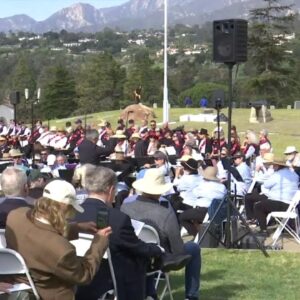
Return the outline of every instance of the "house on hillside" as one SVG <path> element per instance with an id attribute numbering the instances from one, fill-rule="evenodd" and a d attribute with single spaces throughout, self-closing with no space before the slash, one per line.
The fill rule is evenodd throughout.
<path id="1" fill-rule="evenodd" d="M 12 105 L 8 104 L 1 104 L 0 107 L 0 120 L 2 120 L 6 123 L 4 124 L 8 124 L 10 120 L 14 119 L 14 110 Z"/>

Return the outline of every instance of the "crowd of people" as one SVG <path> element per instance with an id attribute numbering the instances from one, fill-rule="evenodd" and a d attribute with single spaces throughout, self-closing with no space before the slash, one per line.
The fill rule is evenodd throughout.
<path id="1" fill-rule="evenodd" d="M 174 270 L 185 267 L 185 299 L 199 299 L 201 263 L 200 245 L 192 238 L 197 236 L 207 215 L 211 216 L 212 202 L 222 200 L 231 195 L 242 198 L 245 205 L 245 216 L 248 222 L 259 234 L 268 235 L 267 215 L 273 211 L 285 211 L 299 187 L 300 156 L 295 146 L 288 146 L 284 152 L 285 160 L 279 160 L 273 153 L 273 149 L 267 130 L 260 130 L 259 136 L 252 130 L 247 131 L 242 142 L 235 126 L 231 127 L 231 149 L 221 127 L 214 129 L 211 136 L 206 129 L 186 131 L 181 127 L 171 129 L 167 123 L 159 127 L 155 120 L 136 122 L 130 119 L 126 125 L 120 118 L 114 131 L 109 122 L 101 121 L 96 128 L 83 125 L 80 118 L 72 125 L 69 121 L 64 128 L 46 127 L 38 120 L 32 132 L 24 124 L 16 125 L 13 121 L 9 127 L 0 123 L 1 189 L 4 197 L 0 200 L 0 228 L 4 228 L 8 247 L 17 251 L 24 257 L 42 299 L 97 299 L 111 287 L 109 267 L 103 257 L 105 250 L 109 247 L 115 271 L 119 300 L 129 300 L 157 299 L 154 276 L 145 276 L 150 265 L 157 264 L 164 270 Z M 160 245 L 146 243 L 137 237 L 130 219 L 141 221 L 154 227 L 160 236 Z M 78 238 L 79 231 L 96 235 L 84 257 L 79 258 L 69 240 Z M 105 228 L 97 228 L 97 211 L 108 211 L 108 221 Z M 5 290 L 10 286 L 11 280 L 6 278 L 0 279 L 0 289 Z M 182 237 L 186 234 L 190 235 L 190 241 L 184 242 Z M 19 276 L 12 279 L 20 282 L 25 280 Z"/>

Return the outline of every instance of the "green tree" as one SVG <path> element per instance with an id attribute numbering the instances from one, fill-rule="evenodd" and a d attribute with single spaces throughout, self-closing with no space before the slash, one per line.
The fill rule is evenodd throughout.
<path id="1" fill-rule="evenodd" d="M 51 78 L 45 88 L 42 99 L 40 104 L 43 115 L 47 119 L 68 117 L 77 107 L 76 97 L 75 82 L 73 77 L 70 73 L 65 67 L 61 66 L 56 66 L 51 69 L 52 74 Z"/>
<path id="2" fill-rule="evenodd" d="M 24 91 L 27 87 L 32 94 L 36 89 L 36 79 L 34 70 L 32 67 L 32 62 L 27 55 L 27 53 L 23 53 L 19 58 L 15 67 L 13 71 L 12 77 L 11 88 L 12 91 L 19 91 L 21 96 L 20 102 L 17 106 L 17 116 L 19 120 L 28 121 L 30 116 L 28 112 L 29 112 L 29 105 L 25 101 L 24 95 Z"/>
<path id="3" fill-rule="evenodd" d="M 84 64 L 82 64 L 77 84 L 77 89 L 79 97 L 79 112 L 84 113 L 114 109 L 118 107 L 118 99 L 122 97 L 123 91 L 123 84 L 125 73 L 116 62 L 110 54 L 100 54 L 93 57 Z"/>
<path id="4" fill-rule="evenodd" d="M 248 68 L 249 71 L 255 71 L 248 83 L 249 87 L 252 87 L 257 97 L 261 97 L 279 105 L 283 103 L 285 97 L 290 98 L 295 90 L 295 82 L 291 76 L 292 72 L 292 58 L 290 54 L 290 46 L 287 37 L 292 31 L 292 24 L 295 16 L 289 12 L 293 6 L 289 5 L 282 5 L 279 0 L 263 0 L 266 6 L 254 9 L 250 11 L 251 17 L 251 23 L 249 39 L 249 60 L 248 64 L 255 66 L 255 69 Z"/>
<path id="5" fill-rule="evenodd" d="M 155 66 L 153 61 L 149 58 L 149 51 L 146 49 L 141 49 L 136 52 L 133 58 L 133 61 L 129 68 L 128 72 L 127 79 L 124 89 L 125 93 L 125 99 L 124 104 L 132 103 L 133 99 L 133 91 L 140 86 L 142 87 L 142 102 L 148 104 L 155 102 L 161 103 L 161 91 L 163 83 L 163 74 L 162 70 L 159 66 Z"/>

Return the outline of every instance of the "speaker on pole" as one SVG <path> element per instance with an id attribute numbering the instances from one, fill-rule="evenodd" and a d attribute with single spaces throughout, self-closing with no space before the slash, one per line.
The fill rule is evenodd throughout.
<path id="1" fill-rule="evenodd" d="M 14 91 L 16 92 L 12 92 L 10 95 L 10 102 L 12 105 L 16 105 L 20 103 L 20 92 L 18 91 Z"/>
<path id="2" fill-rule="evenodd" d="M 220 63 L 234 63 L 245 62 L 247 59 L 247 35 L 248 23 L 246 20 L 238 19 L 229 19 L 225 20 L 218 20 L 213 22 L 213 61 Z"/>

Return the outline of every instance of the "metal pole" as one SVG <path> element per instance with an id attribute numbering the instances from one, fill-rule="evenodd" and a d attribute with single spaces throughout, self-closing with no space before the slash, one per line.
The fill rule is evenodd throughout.
<path id="1" fill-rule="evenodd" d="M 229 165 L 231 165 L 231 137 L 232 117 L 232 94 L 233 96 L 232 87 L 232 72 L 234 64 L 235 63 L 227 63 L 228 69 L 228 100 L 228 139 L 227 143 L 228 155 Z M 229 204 L 227 204 L 227 212 L 226 233 L 226 247 L 229 248 L 231 247 L 231 233 L 230 229 L 231 221 L 231 208 Z M 231 173 L 229 169 L 228 171 L 228 196 L 229 202 L 231 199 Z"/>
<path id="2" fill-rule="evenodd" d="M 33 136 L 34 128 L 34 101 L 32 98 L 31 105 L 31 122 L 32 132 L 31 130 L 32 137 L 33 139 L 34 134 Z M 32 145 L 32 168 L 34 165 L 34 155 L 35 157 L 34 148 L 34 142 Z"/>
<path id="3" fill-rule="evenodd" d="M 163 98 L 163 122 L 169 122 L 169 111 L 168 92 L 168 81 L 167 83 L 168 77 L 168 57 L 167 55 L 168 41 L 167 37 L 168 33 L 168 11 L 167 13 L 168 7 L 168 0 L 165 0 L 164 3 L 164 79 Z"/>
<path id="4" fill-rule="evenodd" d="M 16 106 L 18 105 L 14 104 L 13 103 L 14 109 L 14 122 L 16 127 L 17 121 L 17 115 Z"/>

